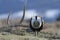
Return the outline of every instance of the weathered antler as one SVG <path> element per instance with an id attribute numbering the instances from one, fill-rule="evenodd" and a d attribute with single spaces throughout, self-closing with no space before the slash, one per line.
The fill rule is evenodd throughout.
<path id="1" fill-rule="evenodd" d="M 20 25 L 23 21 L 25 16 L 26 4 L 26 0 L 24 0 L 24 6 L 23 13 L 23 17 L 21 18 Z"/>
<path id="2" fill-rule="evenodd" d="M 7 22 L 8 25 L 9 23 L 8 22 L 11 14 L 10 12 L 8 15 Z"/>
<path id="3" fill-rule="evenodd" d="M 24 0 L 24 4 L 23 15 L 21 19 L 20 24 L 23 22 L 25 16 L 26 4 L 26 0 Z M 7 19 L 7 24 L 10 24 L 8 22 L 11 14 L 10 12 Z"/>

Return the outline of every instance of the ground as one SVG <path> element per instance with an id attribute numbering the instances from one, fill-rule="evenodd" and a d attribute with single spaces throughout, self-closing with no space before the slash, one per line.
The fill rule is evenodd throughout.
<path id="1" fill-rule="evenodd" d="M 44 25 L 43 29 L 39 32 L 37 36 L 36 37 L 34 32 L 31 32 L 31 28 L 30 30 L 29 27 L 21 27 L 23 26 L 11 27 L 7 26 L 6 21 L 7 20 L 0 20 L 0 40 L 60 40 L 60 20 L 59 22 L 49 23 L 44 23 Z M 24 21 L 22 24 L 27 25 L 29 24 Z M 14 22 L 12 21 L 12 23 L 16 23 Z M 30 31 L 28 31 L 29 29 Z M 17 21 L 16 22 L 17 24 Z M 28 29 L 28 30 L 27 31 L 27 29 Z"/>

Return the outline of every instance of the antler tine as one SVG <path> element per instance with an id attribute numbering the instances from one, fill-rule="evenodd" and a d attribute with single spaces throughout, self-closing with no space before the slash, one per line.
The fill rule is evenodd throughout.
<path id="1" fill-rule="evenodd" d="M 26 4 L 26 0 L 24 0 L 24 7 L 23 12 L 23 16 L 20 22 L 20 25 L 23 21 L 25 16 Z"/>
<path id="2" fill-rule="evenodd" d="M 7 24 L 10 24 L 8 22 L 10 17 L 10 13 L 9 12 L 7 20 Z"/>

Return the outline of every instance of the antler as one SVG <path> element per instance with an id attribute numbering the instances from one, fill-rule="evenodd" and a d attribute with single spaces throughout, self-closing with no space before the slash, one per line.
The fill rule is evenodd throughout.
<path id="1" fill-rule="evenodd" d="M 23 22 L 25 15 L 26 4 L 26 0 L 24 0 L 24 4 L 23 15 L 21 19 L 20 24 Z M 7 25 L 8 23 L 10 15 L 10 12 L 7 19 Z"/>
<path id="2" fill-rule="evenodd" d="M 11 12 L 10 14 L 9 12 L 7 20 L 7 25 L 10 17 Z"/>
<path id="3" fill-rule="evenodd" d="M 24 0 L 24 6 L 23 13 L 23 17 L 21 18 L 20 25 L 23 21 L 25 16 L 26 4 L 26 0 Z"/>

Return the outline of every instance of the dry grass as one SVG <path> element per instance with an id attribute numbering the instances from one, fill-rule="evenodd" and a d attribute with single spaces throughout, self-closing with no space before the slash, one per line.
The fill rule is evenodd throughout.
<path id="1" fill-rule="evenodd" d="M 45 23 L 42 31 L 41 30 L 41 34 L 40 32 L 36 38 L 34 33 L 26 32 L 26 29 L 30 27 L 19 27 L 21 26 L 16 27 L 12 27 L 10 31 L 10 33 L 3 33 L 5 32 L 1 33 L 0 32 L 0 40 L 60 40 L 60 22 L 57 22 L 53 23 Z M 0 21 L 0 30 L 1 32 L 3 31 L 7 31 L 11 28 L 7 26 L 6 21 L 7 20 L 2 20 L 4 21 Z M 25 23 L 25 21 L 21 24 L 28 25 L 28 23 Z M 19 23 L 17 21 L 15 22 L 11 22 L 14 23 Z M 10 34 L 11 33 L 13 34 Z M 16 35 L 17 34 L 19 35 Z"/>
<path id="2" fill-rule="evenodd" d="M 48 40 L 45 38 L 40 38 L 32 36 L 21 36 L 12 34 L 8 33 L 10 34 L 7 33 L 6 35 L 2 35 L 2 33 L 0 33 L 0 40 Z"/>
<path id="3" fill-rule="evenodd" d="M 17 35 L 16 35 L 9 33 L 5 32 L 1 32 L 0 35 L 0 40 L 60 40 L 60 39 L 54 39 L 54 37 L 50 38 L 49 38 L 51 35 L 47 33 L 41 33 L 37 36 L 33 36 L 32 34 L 28 33 L 25 34 L 25 36 Z M 39 37 L 39 35 L 40 35 L 40 36 Z M 56 35 L 56 37 L 57 37 L 57 36 Z"/>
<path id="4" fill-rule="evenodd" d="M 18 36 L 16 35 L 11 34 L 7 35 L 4 35 L 0 34 L 0 40 L 17 40 L 18 38 Z"/>

